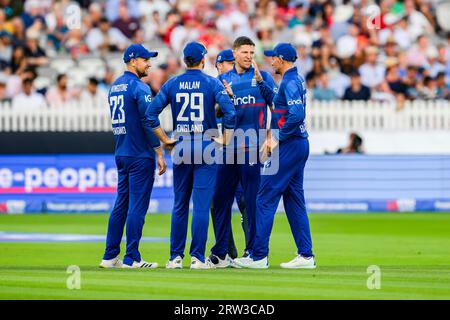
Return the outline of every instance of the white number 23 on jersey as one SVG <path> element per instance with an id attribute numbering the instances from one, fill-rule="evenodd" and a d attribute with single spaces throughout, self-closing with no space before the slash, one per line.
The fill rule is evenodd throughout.
<path id="1" fill-rule="evenodd" d="M 116 96 L 110 96 L 109 101 L 110 105 L 112 108 L 111 116 L 112 124 L 120 124 L 125 123 L 125 112 L 123 108 L 124 106 L 124 99 L 123 95 L 120 95 Z M 116 114 L 118 108 L 119 112 L 118 111 L 116 116 Z"/>

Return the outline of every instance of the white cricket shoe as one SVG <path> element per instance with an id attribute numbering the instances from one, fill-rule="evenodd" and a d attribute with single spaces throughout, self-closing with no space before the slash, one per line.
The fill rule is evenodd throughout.
<path id="1" fill-rule="evenodd" d="M 232 260 L 227 253 L 224 259 L 220 259 L 220 257 L 216 255 L 212 254 L 211 254 L 208 259 L 214 264 L 216 268 L 224 268 L 231 267 L 232 263 Z"/>
<path id="2" fill-rule="evenodd" d="M 259 269 L 265 269 L 269 268 L 269 265 L 268 258 L 266 257 L 262 259 L 258 260 L 254 260 L 250 257 L 244 257 L 242 258 L 238 258 L 234 260 L 234 263 L 238 265 L 238 266 L 242 268 Z"/>
<path id="3" fill-rule="evenodd" d="M 114 258 L 109 260 L 102 260 L 99 266 L 101 268 L 121 268 L 123 264 L 121 259 L 118 256 Z"/>
<path id="4" fill-rule="evenodd" d="M 309 257 L 305 257 L 301 255 L 298 255 L 292 260 L 288 262 L 280 264 L 281 268 L 292 269 L 312 269 L 316 268 L 316 262 L 314 256 Z"/>
<path id="5" fill-rule="evenodd" d="M 147 269 L 154 269 L 158 267 L 158 263 L 154 262 L 147 262 L 143 260 L 139 261 L 141 262 L 134 261 L 132 265 L 131 266 L 124 263 L 122 266 L 122 268 L 131 268 L 136 269 L 140 268 Z"/>
<path id="6" fill-rule="evenodd" d="M 206 260 L 205 258 L 205 262 L 201 262 L 198 258 L 192 256 L 191 261 L 190 269 L 215 269 L 215 265 L 207 258 Z"/>
<path id="7" fill-rule="evenodd" d="M 166 264 L 166 269 L 182 269 L 182 259 L 179 255 L 172 260 L 169 260 Z"/>

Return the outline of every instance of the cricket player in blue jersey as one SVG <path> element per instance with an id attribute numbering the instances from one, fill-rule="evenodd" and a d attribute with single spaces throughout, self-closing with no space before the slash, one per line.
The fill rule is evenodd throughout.
<path id="1" fill-rule="evenodd" d="M 163 144 L 172 145 L 175 141 L 167 137 L 158 120 L 158 116 L 167 105 L 171 105 L 173 120 L 174 133 L 178 138 L 176 149 L 181 145 L 181 151 L 189 153 L 189 146 L 194 145 L 191 149 L 194 159 L 200 154 L 200 161 L 192 162 L 192 154 L 188 157 L 182 156 L 182 161 L 175 163 L 175 154 L 173 171 L 174 181 L 174 207 L 172 211 L 170 257 L 165 268 L 174 269 L 182 268 L 182 261 L 186 242 L 189 211 L 189 203 L 192 193 L 193 203 L 193 209 L 191 231 L 192 239 L 190 249 L 191 260 L 190 269 L 211 269 L 216 267 L 209 259 L 205 259 L 205 254 L 209 220 L 209 211 L 213 195 L 217 172 L 217 164 L 206 162 L 201 153 L 205 148 L 211 145 L 212 140 L 206 141 L 204 135 L 212 129 L 217 133 L 217 126 L 215 105 L 218 104 L 224 115 L 223 120 L 224 136 L 212 138 L 221 144 L 229 140 L 235 125 L 235 109 L 222 83 L 217 79 L 201 72 L 205 65 L 206 48 L 198 42 L 189 42 L 183 50 L 187 71 L 181 75 L 170 79 L 163 86 L 150 105 L 146 113 L 149 125 Z M 201 147 L 197 150 L 198 140 Z"/>
<path id="2" fill-rule="evenodd" d="M 236 39 L 233 44 L 233 51 L 236 63 L 230 71 L 220 75 L 219 79 L 231 88 L 233 102 L 236 109 L 236 129 L 242 129 L 240 133 L 255 133 L 244 138 L 244 142 L 236 142 L 229 148 L 225 148 L 224 157 L 226 161 L 219 165 L 214 200 L 214 207 L 216 219 L 216 242 L 211 251 L 210 259 L 219 267 L 235 266 L 227 253 L 228 241 L 231 225 L 231 215 L 232 207 L 238 184 L 242 184 L 243 194 L 248 220 L 248 234 L 244 256 L 248 256 L 252 251 L 255 239 L 256 221 L 256 198 L 259 186 L 261 165 L 258 159 L 259 130 L 266 130 L 267 108 L 270 103 L 265 98 L 255 78 L 255 70 L 253 66 L 255 50 L 255 44 L 250 38 L 243 36 Z M 270 74 L 266 72 L 260 72 L 266 85 L 274 88 L 275 84 Z"/>
<path id="3" fill-rule="evenodd" d="M 227 49 L 218 53 L 215 65 L 219 75 L 223 74 L 233 69 L 235 62 L 234 55 L 232 49 Z M 245 202 L 244 200 L 242 187 L 239 182 L 238 184 L 235 196 L 236 202 L 241 213 L 241 222 L 247 244 L 248 238 L 248 223 L 247 214 L 245 208 Z M 227 253 L 231 259 L 237 258 L 238 254 L 233 235 L 232 227 L 230 225 L 230 232 L 229 236 Z M 211 210 L 211 214 L 213 225 L 214 233 L 216 233 L 216 217 L 213 204 Z M 221 114 L 220 109 L 216 110 L 218 126 L 221 126 L 221 121 L 223 114 Z M 217 266 L 219 261 L 214 256 L 210 256 L 212 262 Z M 232 91 L 229 86 L 226 86 L 226 89 L 230 91 L 228 95 L 232 96 Z"/>
<path id="4" fill-rule="evenodd" d="M 304 168 L 309 155 L 309 149 L 308 134 L 305 127 L 306 103 L 306 89 L 304 80 L 293 65 L 298 56 L 295 49 L 290 43 L 280 43 L 271 50 L 267 50 L 263 53 L 273 59 L 271 63 L 276 73 L 281 75 L 282 79 L 277 93 L 273 93 L 267 86 L 262 86 L 273 98 L 272 118 L 271 122 L 272 134 L 264 143 L 262 149 L 266 153 L 272 152 L 279 147 L 279 169 L 277 173 L 272 175 L 262 175 L 260 187 L 257 197 L 257 209 L 256 216 L 257 220 L 255 245 L 249 259 L 235 259 L 235 263 L 242 267 L 264 269 L 269 267 L 269 240 L 274 220 L 274 216 L 281 198 L 283 198 L 286 213 L 297 248 L 298 255 L 292 260 L 281 264 L 282 268 L 298 269 L 303 268 L 315 268 L 316 264 L 312 249 L 312 243 L 309 222 L 306 209 L 303 186 Z"/>
<path id="5" fill-rule="evenodd" d="M 117 198 L 109 219 L 106 243 L 106 249 L 100 267 L 107 268 L 121 267 L 126 268 L 156 268 L 159 264 L 142 260 L 138 248 L 149 203 L 154 180 L 155 162 L 156 156 L 160 175 L 166 171 L 166 165 L 159 141 L 151 129 L 145 127 L 145 112 L 152 99 L 150 87 L 139 79 L 146 76 L 151 65 L 150 58 L 156 57 L 158 53 L 149 51 L 140 44 L 132 44 L 126 50 L 123 58 L 128 70 L 114 82 L 109 92 L 108 102 L 109 101 L 113 132 L 116 140 L 115 157 L 118 173 Z M 123 262 L 119 259 L 120 246 L 125 224 L 127 241 L 126 252 Z"/>

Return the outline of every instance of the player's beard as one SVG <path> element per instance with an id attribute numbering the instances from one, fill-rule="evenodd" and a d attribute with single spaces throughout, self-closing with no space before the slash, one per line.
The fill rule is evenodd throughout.
<path id="1" fill-rule="evenodd" d="M 137 68 L 136 69 L 137 74 L 139 78 L 143 78 L 143 77 L 147 76 L 149 67 L 146 67 L 142 70 L 144 71 L 142 71 Z"/>

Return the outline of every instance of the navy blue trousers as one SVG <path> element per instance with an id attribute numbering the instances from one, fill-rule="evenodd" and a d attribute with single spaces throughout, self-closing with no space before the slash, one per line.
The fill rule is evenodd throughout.
<path id="1" fill-rule="evenodd" d="M 193 210 L 191 228 L 191 233 L 192 237 L 190 249 L 190 255 L 197 258 L 204 263 L 205 259 L 205 254 L 209 222 L 209 211 L 213 195 L 216 180 L 217 168 L 217 164 L 179 164 L 174 166 L 173 170 L 174 184 L 174 207 L 172 212 L 170 242 L 170 260 L 180 256 L 184 259 L 184 253 L 186 242 L 188 225 L 189 207 L 191 195 L 193 200 Z"/>
<path id="2" fill-rule="evenodd" d="M 297 248 L 298 254 L 305 256 L 312 256 L 312 243 L 309 222 L 306 209 L 303 186 L 304 168 L 309 155 L 309 143 L 307 139 L 297 138 L 292 138 L 279 144 L 279 169 L 277 173 L 272 175 L 261 175 L 261 182 L 256 201 L 256 235 L 255 244 L 251 255 L 254 260 L 259 260 L 269 255 L 269 241 L 272 230 L 274 219 L 281 197 L 283 197 L 284 207 Z"/>
<path id="3" fill-rule="evenodd" d="M 153 187 L 155 167 L 156 168 L 155 160 L 150 158 L 141 158 L 117 156 L 115 157 L 118 173 L 118 179 L 117 198 L 109 219 L 106 243 L 106 248 L 103 260 L 108 260 L 117 256 L 120 252 L 120 245 L 122 238 L 125 224 L 126 222 L 126 235 L 127 239 L 126 252 L 123 262 L 130 265 L 135 261 L 141 261 L 141 256 L 138 249 L 141 237 L 146 215 L 149 205 L 151 192 Z"/>
<path id="4" fill-rule="evenodd" d="M 248 221 L 247 238 L 245 251 L 251 253 L 254 245 L 256 232 L 256 198 L 260 181 L 261 166 L 258 162 L 251 165 L 247 158 L 244 164 L 220 164 L 218 168 L 216 186 L 214 194 L 214 205 L 216 224 L 216 244 L 211 248 L 211 253 L 218 256 L 226 256 L 228 249 L 228 244 L 231 227 L 231 221 L 232 207 L 239 183 L 242 187 L 243 191 L 241 195 L 245 200 L 245 207 L 247 214 Z"/>

